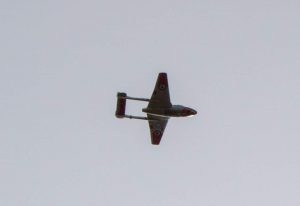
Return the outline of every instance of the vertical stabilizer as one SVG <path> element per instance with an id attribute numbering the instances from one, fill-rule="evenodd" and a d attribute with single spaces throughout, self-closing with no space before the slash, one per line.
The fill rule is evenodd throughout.
<path id="1" fill-rule="evenodd" d="M 117 93 L 117 105 L 115 115 L 118 118 L 123 118 L 125 117 L 126 103 L 126 95 L 127 97 L 126 93 L 119 93 L 121 92 Z"/>

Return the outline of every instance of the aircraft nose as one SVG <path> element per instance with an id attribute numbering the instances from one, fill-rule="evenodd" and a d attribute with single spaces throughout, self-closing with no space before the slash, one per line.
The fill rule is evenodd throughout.
<path id="1" fill-rule="evenodd" d="M 181 115 L 184 116 L 193 116 L 197 114 L 197 111 L 191 108 L 186 107 L 181 111 Z"/>
<path id="2" fill-rule="evenodd" d="M 197 111 L 193 109 L 191 111 L 193 115 L 196 115 L 197 113 Z"/>

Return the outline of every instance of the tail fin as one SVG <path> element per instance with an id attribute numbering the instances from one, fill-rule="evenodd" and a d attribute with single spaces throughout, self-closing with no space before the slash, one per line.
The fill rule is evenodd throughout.
<path id="1" fill-rule="evenodd" d="M 126 101 L 126 95 L 127 97 L 126 93 L 119 93 L 121 92 L 117 93 L 117 105 L 115 115 L 118 118 L 123 118 L 125 117 Z"/>

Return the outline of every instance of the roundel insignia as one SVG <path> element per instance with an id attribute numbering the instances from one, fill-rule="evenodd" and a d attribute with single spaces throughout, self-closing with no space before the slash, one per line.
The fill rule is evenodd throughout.
<path id="1" fill-rule="evenodd" d="M 157 130 L 154 130 L 153 133 L 155 136 L 160 136 L 161 135 L 161 131 Z"/>
<path id="2" fill-rule="evenodd" d="M 159 87 L 160 90 L 165 90 L 166 89 L 166 85 L 164 84 L 160 84 Z"/>

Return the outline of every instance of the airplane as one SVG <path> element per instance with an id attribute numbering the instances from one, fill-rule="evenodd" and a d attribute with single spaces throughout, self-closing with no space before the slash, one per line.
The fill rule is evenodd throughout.
<path id="1" fill-rule="evenodd" d="M 159 73 L 154 90 L 150 99 L 145 98 L 141 98 L 129 97 L 126 93 L 122 92 L 117 92 L 117 105 L 115 115 L 118 118 L 126 118 L 133 119 L 148 120 L 150 130 L 151 138 L 151 143 L 154 145 L 159 145 L 163 135 L 166 126 L 170 117 L 187 117 L 196 115 L 197 111 L 191 108 L 180 105 L 172 105 L 170 99 L 168 82 L 167 73 Z M 149 102 L 147 107 L 142 109 L 143 112 L 147 114 L 147 117 L 134 116 L 125 114 L 126 106 L 126 99 L 132 100 L 143 101 Z"/>

